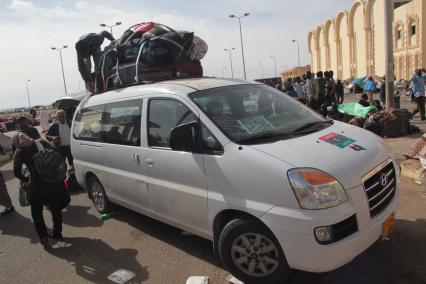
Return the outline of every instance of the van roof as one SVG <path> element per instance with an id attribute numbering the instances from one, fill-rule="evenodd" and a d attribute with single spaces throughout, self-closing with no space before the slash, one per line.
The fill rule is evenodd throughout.
<path id="1" fill-rule="evenodd" d="M 194 78 L 180 79 L 166 80 L 149 84 L 142 84 L 133 86 L 125 87 L 121 89 L 113 90 L 97 95 L 93 96 L 87 101 L 85 105 L 94 105 L 112 100 L 116 100 L 119 98 L 128 98 L 146 95 L 163 93 L 164 94 L 174 94 L 182 96 L 186 95 L 195 91 L 203 90 L 220 87 L 236 85 L 257 84 L 262 84 L 254 81 L 247 81 L 236 79 L 205 77 L 204 77 L 202 78 Z"/>

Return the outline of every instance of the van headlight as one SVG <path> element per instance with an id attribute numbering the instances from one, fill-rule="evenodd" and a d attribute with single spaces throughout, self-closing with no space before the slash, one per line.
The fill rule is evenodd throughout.
<path id="1" fill-rule="evenodd" d="M 328 174 L 319 170 L 310 168 L 300 168 L 296 169 L 288 170 L 288 177 L 291 185 L 301 207 L 305 209 L 321 209 L 333 207 L 347 201 L 347 197 L 345 191 L 340 183 L 335 178 Z"/>

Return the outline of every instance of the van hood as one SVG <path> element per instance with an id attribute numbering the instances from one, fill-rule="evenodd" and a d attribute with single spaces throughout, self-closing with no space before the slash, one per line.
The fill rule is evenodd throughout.
<path id="1" fill-rule="evenodd" d="M 362 177 L 388 158 L 393 158 L 392 154 L 379 137 L 370 132 L 348 124 L 336 121 L 333 125 L 322 130 L 314 133 L 292 139 L 278 141 L 273 143 L 252 145 L 251 146 L 256 149 L 281 160 L 296 167 L 307 167 L 319 169 L 335 177 L 342 185 L 346 189 L 351 189 L 362 184 Z"/>

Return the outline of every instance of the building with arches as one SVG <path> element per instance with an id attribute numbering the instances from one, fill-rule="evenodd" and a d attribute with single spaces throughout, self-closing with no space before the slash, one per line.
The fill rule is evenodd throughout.
<path id="1" fill-rule="evenodd" d="M 308 33 L 308 51 L 311 56 L 311 67 L 313 72 L 329 70 L 333 70 L 337 79 L 344 79 L 372 75 L 381 76 L 385 74 L 385 19 L 384 0 L 355 0 L 349 10 L 341 10 L 334 19 L 329 19 Z M 395 74 L 397 79 L 409 79 L 416 68 L 426 68 L 426 0 L 412 0 L 398 4 L 394 10 L 393 32 L 394 60 Z"/>

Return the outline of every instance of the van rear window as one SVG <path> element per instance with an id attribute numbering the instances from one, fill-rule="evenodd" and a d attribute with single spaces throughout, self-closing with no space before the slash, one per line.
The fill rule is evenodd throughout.
<path id="1" fill-rule="evenodd" d="M 95 106 L 93 107 L 89 107 L 81 110 L 77 115 L 74 122 L 73 135 L 75 139 L 89 141 L 102 142 L 102 117 L 105 106 Z"/>

